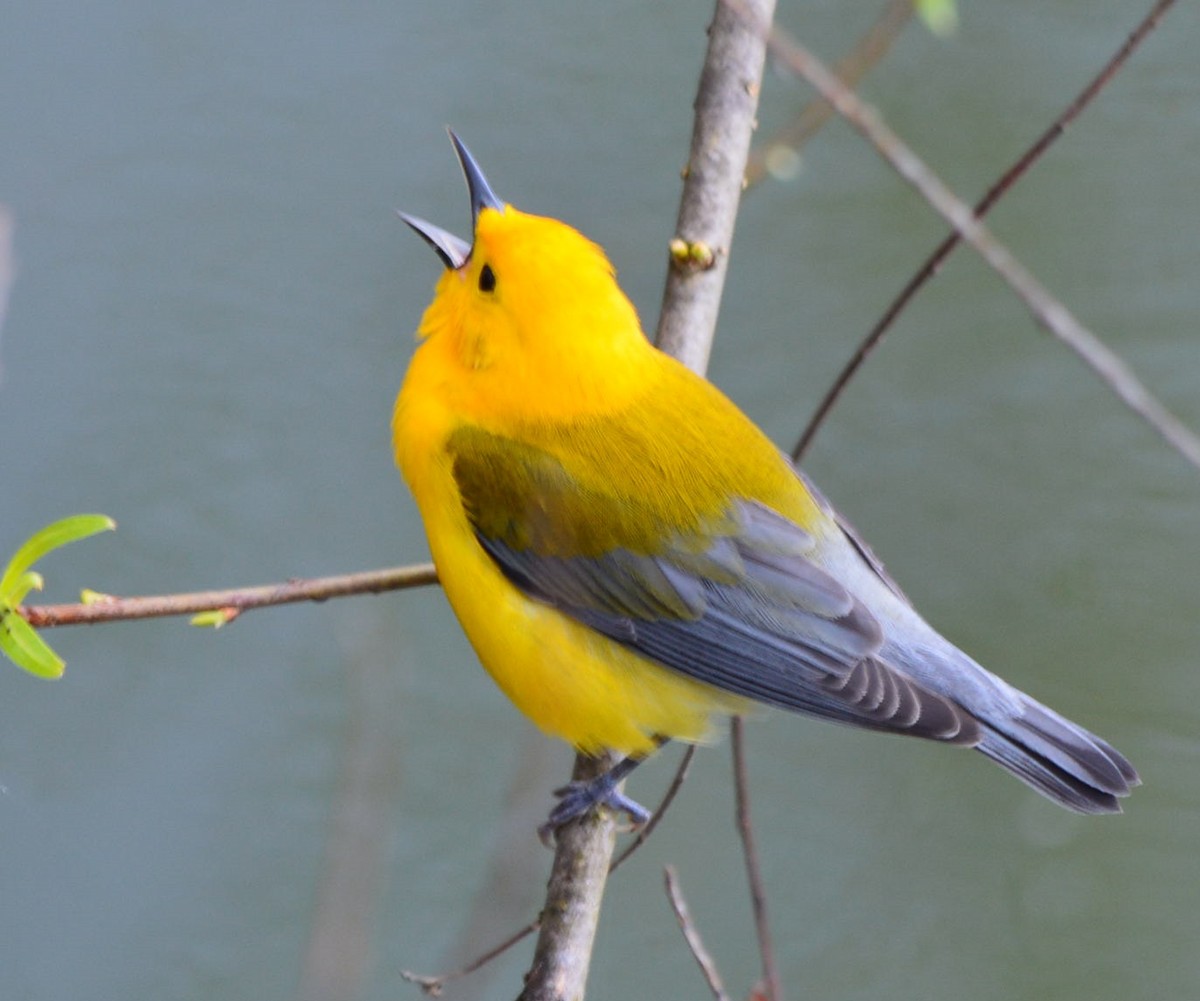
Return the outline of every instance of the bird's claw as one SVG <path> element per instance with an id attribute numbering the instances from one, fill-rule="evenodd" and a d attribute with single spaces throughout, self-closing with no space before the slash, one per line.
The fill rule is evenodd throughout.
<path id="1" fill-rule="evenodd" d="M 538 829 L 539 839 L 549 848 L 554 848 L 554 836 L 558 829 L 601 805 L 626 814 L 634 826 L 641 826 L 650 820 L 652 813 L 622 792 L 609 775 L 605 773 L 590 780 L 576 780 L 553 791 L 560 800 L 551 811 L 546 821 Z"/>

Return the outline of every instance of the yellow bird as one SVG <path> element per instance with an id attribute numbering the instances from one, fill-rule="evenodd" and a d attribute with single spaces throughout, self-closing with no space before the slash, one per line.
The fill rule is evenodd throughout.
<path id="1" fill-rule="evenodd" d="M 1139 776 L 1112 746 L 988 672 L 922 620 L 863 542 L 756 426 L 714 386 L 649 344 L 603 250 L 561 221 L 523 213 L 497 198 L 467 148 L 450 133 L 472 198 L 472 245 L 419 218 L 401 215 L 435 250 L 446 268 L 419 326 L 418 345 L 397 400 L 392 424 L 395 458 L 418 504 L 444 591 L 481 662 L 516 706 L 542 728 L 590 754 L 610 749 L 626 757 L 600 779 L 567 787 L 546 825 L 551 830 L 603 801 L 644 821 L 648 814 L 616 789 L 619 780 L 665 740 L 701 741 L 719 718 L 762 703 L 849 725 L 974 747 L 1045 796 L 1082 814 L 1116 812 Z"/>

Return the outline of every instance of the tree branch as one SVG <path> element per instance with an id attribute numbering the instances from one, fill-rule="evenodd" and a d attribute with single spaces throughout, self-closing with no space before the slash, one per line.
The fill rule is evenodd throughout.
<path id="1" fill-rule="evenodd" d="M 1024 302 L 1037 323 L 1071 349 L 1110 389 L 1192 465 L 1200 470 L 1200 438 L 1175 417 L 1144 386 L 1122 360 L 1069 312 L 997 239 L 884 122 L 877 111 L 864 103 L 798 42 L 776 28 L 769 41 L 771 51 L 793 71 L 814 86 L 855 129 L 868 139 L 874 149 L 970 244 Z"/>
<path id="2" fill-rule="evenodd" d="M 669 786 L 650 819 L 637 833 L 635 837 L 612 863 L 609 869 L 610 876 L 634 854 L 645 842 L 653 832 L 680 790 L 686 778 L 696 751 L 696 745 L 688 745 Z"/>
<path id="3" fill-rule="evenodd" d="M 696 101 L 692 141 L 657 338 L 658 346 L 703 373 L 713 339 L 765 62 L 767 30 L 773 17 L 774 0 L 753 0 L 737 11 L 718 0 Z M 560 829 L 541 931 L 522 1001 L 573 1001 L 584 997 L 591 944 L 615 841 L 613 819 L 604 811 L 600 817 L 591 814 Z M 597 767 L 598 762 L 580 755 L 575 772 Z"/>
<path id="4" fill-rule="evenodd" d="M 684 172 L 684 186 L 655 341 L 659 347 L 701 374 L 705 371 L 715 330 L 756 114 L 766 52 L 765 39 L 774 13 L 774 0 L 755 0 L 733 7 L 719 0 L 709 33 L 710 39 L 695 106 L 695 119 L 688 162 Z"/>
<path id="5" fill-rule="evenodd" d="M 1065 131 L 1067 127 L 1095 98 L 1152 30 L 1175 0 L 1157 0 L 1153 7 L 1109 61 L 1044 132 L 1002 175 L 988 190 L 972 211 L 976 218 L 983 218 L 1001 197 L 1039 160 L 1045 152 Z M 851 380 L 880 342 L 897 317 L 921 288 L 939 272 L 945 261 L 963 240 L 958 230 L 952 230 L 936 248 L 889 306 L 855 351 L 819 404 L 805 428 L 791 454 L 794 461 L 801 461 L 820 427 Z"/>
<path id="6" fill-rule="evenodd" d="M 583 998 L 602 901 L 616 838 L 617 819 L 610 810 L 593 810 L 577 820 L 559 829 L 556 835 L 555 855 L 541 918 L 541 926 L 531 966 L 519 1001 L 575 1001 Z M 614 757 L 590 758 L 582 755 L 576 758 L 573 779 L 586 780 L 594 777 L 615 763 Z"/>
<path id="7" fill-rule="evenodd" d="M 743 852 L 751 898 L 752 909 L 758 941 L 763 974 L 762 987 L 767 1001 L 781 1001 L 782 995 L 766 907 L 766 897 L 752 824 L 749 800 L 749 785 L 744 750 L 744 725 L 742 717 L 734 717 L 731 726 L 731 741 L 736 801 L 736 820 L 738 831 L 743 843 Z"/>
<path id="8" fill-rule="evenodd" d="M 307 579 L 297 578 L 281 583 L 238 588 L 152 596 L 120 597 L 100 595 L 87 602 L 64 604 L 18 607 L 17 612 L 35 628 L 88 624 L 121 620 L 186 615 L 212 611 L 224 612 L 226 621 L 230 621 L 243 611 L 282 604 L 310 601 L 320 602 L 332 598 L 368 593 L 377 593 L 438 583 L 436 572 L 431 562 L 359 573 Z"/>
<path id="9" fill-rule="evenodd" d="M 674 866 L 668 865 L 664 867 L 664 883 L 668 898 L 685 940 L 713 996 L 715 1001 L 730 1001 L 715 962 L 705 946 L 697 928 L 691 918 L 689 910 L 678 883 L 678 879 Z"/>

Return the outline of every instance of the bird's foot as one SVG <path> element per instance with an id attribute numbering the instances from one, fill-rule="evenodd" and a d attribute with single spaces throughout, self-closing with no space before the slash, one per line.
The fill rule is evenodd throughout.
<path id="1" fill-rule="evenodd" d="M 618 784 L 623 776 L 614 776 L 611 770 L 588 780 L 575 780 L 553 792 L 560 800 L 551 811 L 546 822 L 538 828 L 539 839 L 548 847 L 552 849 L 554 836 L 558 829 L 601 805 L 626 814 L 635 826 L 640 826 L 648 822 L 651 816 L 650 812 L 619 789 Z"/>

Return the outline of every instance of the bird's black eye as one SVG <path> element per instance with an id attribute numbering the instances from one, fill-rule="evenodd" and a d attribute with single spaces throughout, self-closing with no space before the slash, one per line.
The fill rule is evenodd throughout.
<path id="1" fill-rule="evenodd" d="M 496 279 L 493 271 L 489 265 L 485 264 L 480 271 L 478 282 L 478 287 L 480 291 L 487 293 L 494 291 L 496 284 Z"/>

